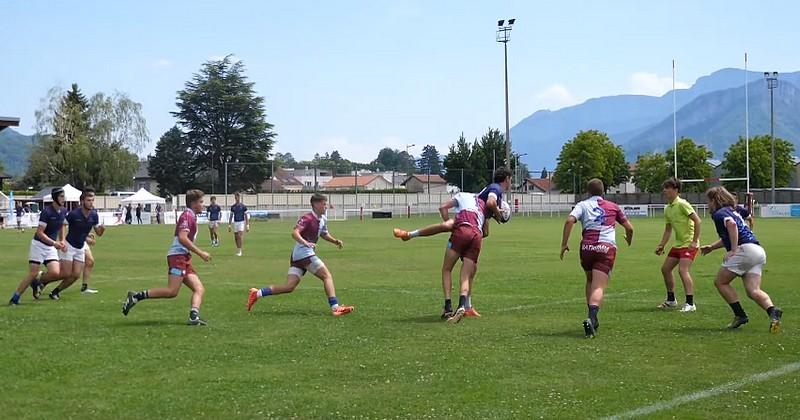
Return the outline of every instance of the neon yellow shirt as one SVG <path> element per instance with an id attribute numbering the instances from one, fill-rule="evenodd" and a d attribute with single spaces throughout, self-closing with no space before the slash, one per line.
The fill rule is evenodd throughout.
<path id="1" fill-rule="evenodd" d="M 674 247 L 679 248 L 689 247 L 693 239 L 695 228 L 694 223 L 689 216 L 695 212 L 690 203 L 681 197 L 678 197 L 666 206 L 664 212 L 666 223 L 670 223 L 675 236 Z"/>

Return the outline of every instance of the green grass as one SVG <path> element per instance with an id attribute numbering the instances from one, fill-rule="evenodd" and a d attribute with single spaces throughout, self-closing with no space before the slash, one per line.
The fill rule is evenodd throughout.
<path id="1" fill-rule="evenodd" d="M 768 371 L 800 360 L 800 337 L 795 319 L 800 307 L 796 258 L 800 220 L 758 220 L 757 233 L 769 254 L 763 287 L 786 312 L 784 331 L 774 336 L 767 331 L 767 315 L 750 300 L 742 299 L 752 321 L 738 332 L 723 330 L 732 314 L 712 285 L 722 252 L 699 258 L 694 267 L 698 312 L 689 315 L 653 309 L 665 297 L 659 268 L 662 259 L 652 254 L 663 228 L 661 219 L 635 219 L 636 237 L 632 248 L 622 246 L 600 318 L 602 325 L 596 340 L 584 340 L 580 322 L 584 318 L 583 279 L 575 251 L 558 261 L 561 218 L 515 218 L 508 226 L 493 225 L 492 236 L 484 242 L 474 301 L 484 317 L 449 326 L 439 320 L 441 302 L 440 267 L 446 236 L 403 242 L 389 237 L 392 224 L 409 229 L 435 220 L 414 218 L 391 221 L 333 222 L 331 232 L 346 242 L 343 251 L 322 243 L 320 254 L 332 270 L 341 303 L 356 305 L 356 312 L 343 318 L 330 317 L 320 281 L 307 276 L 295 293 L 260 300 L 250 315 L 245 310 L 247 288 L 284 281 L 291 244 L 289 222 L 257 223 L 247 238 L 244 258 L 235 258 L 231 235 L 223 234 L 223 246 L 213 250 L 215 265 L 194 262 L 207 290 L 202 312 L 211 324 L 206 328 L 185 326 L 190 294 L 185 287 L 177 299 L 143 301 L 125 318 L 119 308 L 125 291 L 162 286 L 166 283 L 166 253 L 173 227 L 111 227 L 94 250 L 98 261 L 93 284 L 101 293 L 83 297 L 76 286 L 62 294 L 62 301 L 33 301 L 28 291 L 19 307 L 0 307 L 0 358 L 3 371 L 0 404 L 3 418 L 191 418 L 286 417 L 455 418 L 520 417 L 596 418 L 624 412 Z M 665 418 L 791 418 L 800 406 L 800 373 L 795 372 L 650 415 Z M 2 291 L 6 300 L 24 274 L 31 232 L 0 231 Z M 705 220 L 703 243 L 715 239 L 711 220 Z M 208 250 L 207 230 L 202 225 L 198 243 Z M 578 231 L 570 241 L 577 250 Z"/>

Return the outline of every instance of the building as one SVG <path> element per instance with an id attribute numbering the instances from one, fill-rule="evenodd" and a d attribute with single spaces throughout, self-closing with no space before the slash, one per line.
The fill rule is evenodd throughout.
<path id="1" fill-rule="evenodd" d="M 379 175 L 366 175 L 362 176 L 345 176 L 332 178 L 329 182 L 323 185 L 322 189 L 329 191 L 347 191 L 356 189 L 356 183 L 359 191 L 387 190 L 392 188 L 392 185 L 383 177 Z"/>
<path id="2" fill-rule="evenodd" d="M 793 168 L 789 186 L 792 188 L 800 188 L 800 157 L 792 157 L 793 164 Z"/>
<path id="3" fill-rule="evenodd" d="M 300 192 L 305 188 L 305 184 L 293 176 L 293 171 L 289 171 L 284 169 L 278 169 L 275 173 L 272 179 L 269 179 L 263 182 L 261 186 L 261 191 L 266 193 L 275 192 Z"/>
<path id="4" fill-rule="evenodd" d="M 158 194 L 158 182 L 149 174 L 149 161 L 145 160 L 139 162 L 139 166 L 133 177 L 132 191 L 137 191 L 142 188 L 153 194 Z"/>
<path id="5" fill-rule="evenodd" d="M 529 194 L 559 194 L 560 192 L 552 178 L 543 179 L 541 178 L 527 178 L 523 186 L 523 191 Z"/>
<path id="6" fill-rule="evenodd" d="M 15 117 L 4 117 L 0 116 L 0 131 L 4 130 L 5 128 L 12 127 L 18 127 L 19 125 L 20 119 Z"/>
<path id="7" fill-rule="evenodd" d="M 281 170 L 286 171 L 287 175 L 292 177 L 301 182 L 304 190 L 315 190 L 319 189 L 333 179 L 333 172 L 329 169 L 304 167 L 306 168 L 281 168 Z"/>
<path id="8" fill-rule="evenodd" d="M 440 193 L 444 194 L 448 193 L 447 182 L 439 175 L 413 174 L 402 183 L 410 193 Z"/>

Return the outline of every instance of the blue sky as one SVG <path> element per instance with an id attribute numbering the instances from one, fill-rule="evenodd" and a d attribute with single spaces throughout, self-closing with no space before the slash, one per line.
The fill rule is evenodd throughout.
<path id="1" fill-rule="evenodd" d="M 78 82 L 84 93 L 123 91 L 142 104 L 153 144 L 143 152 L 151 152 L 158 137 L 174 124 L 175 94 L 206 60 L 233 54 L 244 62 L 259 94 L 265 97 L 268 117 L 278 134 L 276 149 L 303 159 L 337 149 L 348 159 L 371 161 L 382 146 L 402 149 L 413 142 L 412 154 L 418 155 L 423 144 L 435 144 L 443 154 L 462 132 L 469 138 L 480 136 L 489 127 L 504 128 L 502 46 L 493 39 L 497 18 L 518 18 L 509 46 L 511 125 L 540 109 L 558 109 L 592 97 L 623 93 L 664 94 L 671 86 L 671 59 L 677 59 L 679 86 L 691 84 L 699 77 L 725 67 L 741 67 L 745 50 L 749 53 L 751 70 L 800 71 L 796 23 L 800 8 L 797 2 L 691 1 L 650 2 L 636 1 L 361 1 L 88 1 L 6 1 L 2 8 L 0 82 L 0 115 L 22 117 L 21 133 L 33 132 L 34 112 L 49 88 Z"/>

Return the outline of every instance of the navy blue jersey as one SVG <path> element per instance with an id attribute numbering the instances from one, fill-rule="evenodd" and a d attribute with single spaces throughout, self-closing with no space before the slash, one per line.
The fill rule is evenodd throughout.
<path id="1" fill-rule="evenodd" d="M 82 208 L 78 207 L 67 214 L 66 221 L 69 226 L 68 233 L 65 240 L 72 246 L 78 249 L 83 248 L 86 239 L 93 227 L 99 225 L 99 215 L 95 210 L 91 210 L 88 215 L 84 215 Z"/>
<path id="2" fill-rule="evenodd" d="M 62 229 L 65 218 L 67 214 L 67 210 L 63 208 L 58 210 L 54 209 L 52 205 L 49 205 L 44 208 L 39 217 L 39 226 L 45 226 L 44 234 L 54 241 L 57 241 L 59 232 Z M 34 240 L 44 243 L 38 236 L 37 234 L 34 234 Z"/>
<path id="3" fill-rule="evenodd" d="M 231 211 L 234 217 L 234 222 L 241 222 L 245 221 L 245 214 L 247 211 L 247 207 L 242 203 L 238 203 L 231 206 Z"/>
<path id="4" fill-rule="evenodd" d="M 207 207 L 208 217 L 209 221 L 218 221 L 220 220 L 221 208 L 218 204 L 212 204 Z"/>
<path id="5" fill-rule="evenodd" d="M 739 205 L 735 208 L 735 212 L 739 214 L 742 218 L 746 220 L 747 219 L 751 216 L 751 213 L 745 206 Z"/>
<path id="6" fill-rule="evenodd" d="M 750 243 L 759 244 L 755 236 L 743 220 L 742 216 L 731 207 L 724 207 L 713 213 L 712 218 L 715 224 L 716 230 L 726 249 L 726 250 L 731 251 L 731 242 L 725 223 L 727 220 L 731 220 L 736 223 L 738 232 L 738 244 L 740 245 Z"/>
<path id="7" fill-rule="evenodd" d="M 488 203 L 488 199 L 490 194 L 494 194 L 496 197 L 498 209 L 500 205 L 500 201 L 502 201 L 503 191 L 502 187 L 496 183 L 492 183 L 483 189 L 477 196 L 480 199 L 485 203 Z M 485 214 L 488 218 L 492 215 L 490 210 L 488 206 L 486 206 L 485 210 Z"/>

